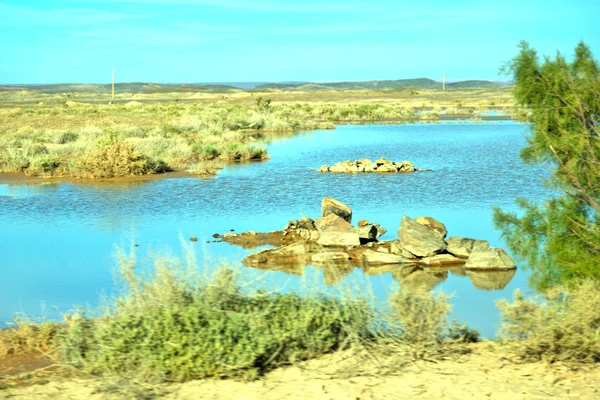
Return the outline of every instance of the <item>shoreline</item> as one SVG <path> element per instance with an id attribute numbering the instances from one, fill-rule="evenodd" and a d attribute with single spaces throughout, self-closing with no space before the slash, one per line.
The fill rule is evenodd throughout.
<path id="1" fill-rule="evenodd" d="M 189 173 L 184 170 L 177 170 L 160 173 L 144 175 L 133 175 L 109 178 L 82 178 L 63 176 L 29 176 L 24 173 L 10 172 L 0 172 L 0 184 L 7 184 L 12 185 L 53 183 L 64 184 L 74 184 L 79 183 L 83 184 L 98 183 L 118 183 L 143 182 L 167 179 L 183 178 L 202 179 L 209 179 L 216 176 L 220 173 L 205 175 Z M 447 121 L 474 122 L 473 123 L 483 122 L 504 121 L 517 121 L 513 115 L 484 116 L 476 117 L 466 114 L 447 114 L 435 119 L 401 119 L 397 118 L 369 120 L 362 120 L 334 121 L 335 125 L 375 125 L 379 124 L 386 125 L 399 125 L 415 123 L 435 123 Z M 264 160 L 232 161 L 223 162 L 223 166 L 268 161 L 268 159 Z M 297 130 L 294 134 L 300 132 L 313 132 L 316 130 Z"/>

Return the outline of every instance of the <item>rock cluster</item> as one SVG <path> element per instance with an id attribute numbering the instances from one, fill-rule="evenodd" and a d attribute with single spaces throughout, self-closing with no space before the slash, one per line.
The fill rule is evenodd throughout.
<path id="1" fill-rule="evenodd" d="M 422 172 L 422 169 L 416 169 L 412 163 L 408 161 L 397 162 L 391 161 L 381 157 L 381 158 L 373 162 L 370 159 L 366 158 L 353 161 L 349 160 L 337 163 L 331 166 L 325 165 L 318 169 L 318 172 L 349 173 L 371 172 L 386 173 L 411 172 Z"/>
<path id="2" fill-rule="evenodd" d="M 367 220 L 361 220 L 356 227 L 351 224 L 352 212 L 350 207 L 332 198 L 324 198 L 322 204 L 322 217 L 313 220 L 307 217 L 288 222 L 283 231 L 270 233 L 280 235 L 281 245 L 273 249 L 266 249 L 250 255 L 244 260 L 245 264 L 255 266 L 263 265 L 302 264 L 350 264 L 365 268 L 370 268 L 385 265 L 419 265 L 423 267 L 448 267 L 459 266 L 467 270 L 485 270 L 489 271 L 514 270 L 516 266 L 512 259 L 501 249 L 490 247 L 487 241 L 456 237 L 446 239 L 447 229 L 442 223 L 430 217 L 421 217 L 414 219 L 404 216 L 398 230 L 398 239 L 385 241 L 377 240 L 388 231 L 378 223 L 371 223 Z M 223 240 L 241 239 L 247 236 L 258 237 L 253 231 L 252 234 L 224 235 Z"/>

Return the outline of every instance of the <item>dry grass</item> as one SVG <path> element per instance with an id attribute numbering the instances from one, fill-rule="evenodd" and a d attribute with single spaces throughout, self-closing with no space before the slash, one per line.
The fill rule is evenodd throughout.
<path id="1" fill-rule="evenodd" d="M 46 322 L 36 323 L 25 318 L 14 317 L 14 323 L 8 329 L 0 330 L 0 358 L 10 355 L 16 354 L 33 353 L 37 352 L 46 354 L 54 350 L 54 339 L 59 326 L 51 322 Z"/>
<path id="2" fill-rule="evenodd" d="M 515 294 L 514 302 L 501 301 L 498 305 L 501 311 L 503 324 L 501 333 L 508 341 L 509 346 L 518 358 L 527 361 L 543 360 L 548 362 L 561 361 L 588 362 L 600 362 L 600 288 L 597 281 L 585 281 L 568 288 L 555 288 L 550 291 L 545 299 L 539 298 L 532 298 L 526 299 L 518 290 Z"/>

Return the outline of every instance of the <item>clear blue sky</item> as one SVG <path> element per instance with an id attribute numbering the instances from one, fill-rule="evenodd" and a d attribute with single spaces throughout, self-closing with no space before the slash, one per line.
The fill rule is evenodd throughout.
<path id="1" fill-rule="evenodd" d="M 0 83 L 50 83 L 73 82 L 98 83 L 110 82 L 110 68 L 115 65 L 118 82 L 144 81 L 168 82 L 284 81 L 289 80 L 325 81 L 391 79 L 426 77 L 440 80 L 442 69 L 446 68 L 448 80 L 477 79 L 508 79 L 497 74 L 501 63 L 513 57 L 519 40 L 527 40 L 543 54 L 553 55 L 557 50 L 570 55 L 579 40 L 584 40 L 600 59 L 600 0 L 505 0 L 485 1 L 463 0 L 373 0 L 367 1 L 337 0 L 0 0 Z"/>

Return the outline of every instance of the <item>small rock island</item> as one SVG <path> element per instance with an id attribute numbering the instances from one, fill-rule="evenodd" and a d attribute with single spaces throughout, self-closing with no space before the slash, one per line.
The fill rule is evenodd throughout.
<path id="1" fill-rule="evenodd" d="M 413 164 L 408 161 L 394 162 L 381 157 L 381 158 L 373 162 L 369 159 L 365 158 L 353 161 L 349 160 L 337 163 L 331 166 L 327 165 L 324 165 L 318 169 L 318 172 L 347 173 L 359 173 L 363 172 L 372 173 L 398 173 L 423 172 L 423 170 L 419 168 L 415 168 Z"/>
<path id="2" fill-rule="evenodd" d="M 322 202 L 322 217 L 315 219 L 306 217 L 288 222 L 283 231 L 274 231 L 266 233 L 246 232 L 240 234 L 230 233 L 215 236 L 229 243 L 249 248 L 269 244 L 277 247 L 261 250 L 247 256 L 242 263 L 250 266 L 271 265 L 310 264 L 349 265 L 366 268 L 388 265 L 419 265 L 423 267 L 441 267 L 460 266 L 466 270 L 505 271 L 514 271 L 517 265 L 503 249 L 491 247 L 487 241 L 460 237 L 448 237 L 445 225 L 431 217 L 421 217 L 414 219 L 403 215 L 398 231 L 398 239 L 379 241 L 378 239 L 388 231 L 380 224 L 366 220 L 359 220 L 356 227 L 352 225 L 352 208 L 330 197 L 325 197 Z"/>

